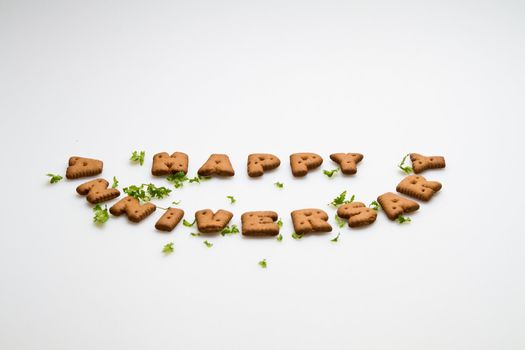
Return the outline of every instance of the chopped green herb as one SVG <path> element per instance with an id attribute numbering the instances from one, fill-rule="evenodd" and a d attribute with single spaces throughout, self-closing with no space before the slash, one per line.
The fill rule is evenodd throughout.
<path id="1" fill-rule="evenodd" d="M 343 191 L 340 195 L 333 199 L 328 205 L 330 205 L 334 207 L 338 207 L 341 205 L 351 203 L 354 201 L 355 197 L 353 194 L 349 200 L 346 200 L 346 197 L 347 191 Z"/>
<path id="2" fill-rule="evenodd" d="M 162 252 L 166 255 L 168 255 L 174 252 L 174 244 L 175 243 L 171 242 L 169 243 L 168 243 L 163 247 Z"/>
<path id="3" fill-rule="evenodd" d="M 284 188 L 284 184 L 281 182 L 275 182 L 274 185 L 278 188 L 282 189 Z"/>
<path id="4" fill-rule="evenodd" d="M 298 234 L 294 232 L 293 232 L 291 236 L 292 236 L 293 239 L 298 240 L 302 238 L 303 236 L 302 234 Z"/>
<path id="5" fill-rule="evenodd" d="M 206 240 L 202 243 L 206 245 L 206 247 L 210 248 L 214 245 L 213 244 Z"/>
<path id="6" fill-rule="evenodd" d="M 177 205 L 179 205 L 181 202 L 181 200 L 177 201 L 173 201 L 172 204 Z"/>
<path id="7" fill-rule="evenodd" d="M 282 234 L 278 234 L 276 238 L 277 241 L 281 242 L 283 239 L 283 238 Z"/>
<path id="8" fill-rule="evenodd" d="M 116 177 L 114 175 L 113 177 L 113 183 L 111 188 L 117 188 L 119 184 L 119 183 Z"/>
<path id="9" fill-rule="evenodd" d="M 343 228 L 345 226 L 346 222 L 346 221 L 338 216 L 336 212 L 335 216 L 335 220 L 337 224 L 340 228 Z"/>
<path id="10" fill-rule="evenodd" d="M 185 219 L 183 219 L 183 225 L 187 227 L 191 227 L 195 224 L 196 220 L 195 218 L 194 221 L 190 223 L 190 222 Z"/>
<path id="11" fill-rule="evenodd" d="M 100 204 L 97 204 L 93 209 L 94 214 L 93 221 L 94 223 L 99 224 L 104 224 L 109 218 L 109 214 L 107 209 L 107 205 L 103 210 Z"/>
<path id="12" fill-rule="evenodd" d="M 211 176 L 204 176 L 198 175 L 193 178 L 189 179 L 189 183 L 201 183 L 199 182 L 207 180 L 211 179 Z"/>
<path id="13" fill-rule="evenodd" d="M 335 168 L 337 169 L 329 170 L 323 170 L 323 172 L 326 176 L 330 178 L 339 171 L 339 168 Z"/>
<path id="14" fill-rule="evenodd" d="M 135 151 L 134 150 L 130 159 L 133 162 L 137 162 L 142 166 L 144 162 L 145 152 L 146 151 L 139 151 L 141 152 Z"/>
<path id="15" fill-rule="evenodd" d="M 236 201 L 236 199 L 232 196 L 225 196 L 230 200 L 230 204 L 234 204 Z"/>
<path id="16" fill-rule="evenodd" d="M 189 180 L 185 173 L 181 171 L 174 174 L 167 176 L 167 181 L 173 184 L 176 189 L 183 187 L 184 183 L 184 182 Z"/>
<path id="17" fill-rule="evenodd" d="M 201 235 L 202 234 L 198 233 L 191 232 L 190 235 L 194 237 L 201 236 Z"/>
<path id="18" fill-rule="evenodd" d="M 330 240 L 330 241 L 335 243 L 336 241 L 337 243 L 340 236 L 340 232 L 339 232 L 336 237 Z"/>
<path id="19" fill-rule="evenodd" d="M 236 225 L 234 224 L 230 227 L 231 226 L 227 226 L 219 233 L 223 236 L 227 235 L 228 234 L 235 234 L 240 232 Z"/>
<path id="20" fill-rule="evenodd" d="M 282 220 L 281 219 L 280 217 L 279 220 L 277 222 L 278 227 L 281 228 L 282 228 L 283 224 Z"/>
<path id="21" fill-rule="evenodd" d="M 132 185 L 123 189 L 124 192 L 130 196 L 131 196 L 145 202 L 149 201 L 152 199 L 161 199 L 168 196 L 171 192 L 171 190 L 165 187 L 157 187 L 151 183 L 149 184 L 141 184 L 140 186 Z"/>
<path id="22" fill-rule="evenodd" d="M 407 158 L 411 154 L 406 154 L 403 158 L 401 162 L 398 166 L 404 173 L 409 174 L 413 172 L 413 168 L 411 166 L 405 165 L 405 162 Z"/>
<path id="23" fill-rule="evenodd" d="M 267 268 L 267 264 L 266 259 L 264 259 L 258 262 L 258 264 L 259 264 L 261 268 L 265 269 Z"/>
<path id="24" fill-rule="evenodd" d="M 376 201 L 374 201 L 370 203 L 369 207 L 377 211 L 379 211 L 381 207 L 380 206 L 378 202 Z"/>
<path id="25" fill-rule="evenodd" d="M 46 174 L 46 176 L 50 177 L 49 182 L 52 184 L 56 183 L 62 180 L 63 178 L 62 176 L 54 174 L 48 173 L 50 174 Z"/>
<path id="26" fill-rule="evenodd" d="M 401 215 L 396 218 L 396 221 L 400 224 L 411 222 L 411 219 L 408 217 L 406 217 L 402 215 Z"/>

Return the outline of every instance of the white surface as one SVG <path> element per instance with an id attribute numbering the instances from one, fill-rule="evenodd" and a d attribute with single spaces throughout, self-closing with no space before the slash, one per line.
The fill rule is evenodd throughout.
<path id="1" fill-rule="evenodd" d="M 3 194 L 0 227 L 0 348 L 5 349 L 416 349 L 524 349 L 525 310 L 523 203 L 523 124 L 525 7 L 521 1 L 385 1 L 143 2 L 46 2 L 0 1 L 0 119 Z M 135 226 L 124 218 L 110 219 L 102 229 L 93 226 L 90 205 L 74 191 L 80 180 L 48 185 L 45 172 L 64 173 L 69 155 L 91 156 L 105 160 L 103 177 L 117 176 L 123 186 L 144 182 L 165 183 L 150 176 L 151 156 L 156 152 L 182 150 L 190 155 L 190 174 L 194 174 L 211 152 L 228 152 L 238 174 L 232 179 L 187 186 L 158 205 L 180 199 L 188 218 L 199 208 L 233 209 L 237 225 L 244 210 L 274 209 L 284 218 L 283 242 L 218 236 L 209 250 L 182 225 L 170 234 L 160 234 L 152 228 L 161 211 Z M 402 176 L 395 166 L 406 152 L 446 155 L 447 169 L 423 174 L 444 184 L 442 192 L 412 216 L 414 222 L 403 226 L 390 222 L 381 212 L 375 225 L 363 230 L 342 229 L 338 245 L 328 241 L 337 233 L 292 240 L 289 212 L 302 207 L 321 207 L 333 216 L 326 204 L 345 188 L 367 204 L 385 191 L 394 191 Z M 326 158 L 322 168 L 334 168 L 328 157 L 331 152 L 364 152 L 357 176 L 328 179 L 318 170 L 301 180 L 292 178 L 288 162 L 290 152 L 314 151 Z M 273 152 L 282 158 L 282 167 L 258 180 L 249 180 L 245 171 L 246 156 L 252 152 Z M 145 167 L 130 164 L 128 158 L 134 149 L 147 151 Z M 163 244 L 174 240 L 176 252 L 167 258 L 161 254 Z M 230 207 L 225 196 L 234 195 L 239 202 Z M 286 188 L 281 192 L 271 184 L 283 180 Z M 269 265 L 265 271 L 256 264 L 265 257 Z"/>

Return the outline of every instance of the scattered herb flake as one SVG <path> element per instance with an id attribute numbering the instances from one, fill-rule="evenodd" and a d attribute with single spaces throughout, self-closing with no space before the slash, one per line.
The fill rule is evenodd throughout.
<path id="1" fill-rule="evenodd" d="M 413 168 L 411 166 L 405 165 L 405 162 L 407 158 L 411 154 L 406 154 L 403 158 L 401 162 L 398 166 L 404 173 L 409 174 L 413 172 Z"/>
<path id="2" fill-rule="evenodd" d="M 144 202 L 148 202 L 152 199 L 162 199 L 170 195 L 171 190 L 165 187 L 157 187 L 151 183 L 149 184 L 141 184 L 140 186 L 132 185 L 123 189 L 125 193 Z"/>
<path id="3" fill-rule="evenodd" d="M 62 180 L 63 178 L 62 176 L 55 174 L 48 173 L 50 174 L 46 174 L 46 176 L 50 177 L 49 182 L 49 183 L 53 184 L 58 182 Z"/>
<path id="4" fill-rule="evenodd" d="M 223 236 L 224 236 L 228 234 L 236 234 L 240 232 L 236 225 L 234 224 L 230 227 L 231 226 L 227 226 L 219 233 Z"/>
<path id="5" fill-rule="evenodd" d="M 283 238 L 282 234 L 278 234 L 276 238 L 277 241 L 281 242 L 283 239 Z"/>
<path id="6" fill-rule="evenodd" d="M 179 205 L 181 202 L 181 200 L 177 201 L 173 201 L 172 204 L 177 205 Z"/>
<path id="7" fill-rule="evenodd" d="M 265 269 L 267 268 L 267 264 L 266 259 L 264 259 L 258 262 L 258 263 L 261 268 Z"/>
<path id="8" fill-rule="evenodd" d="M 323 170 L 323 172 L 326 176 L 330 178 L 339 171 L 339 168 L 335 168 L 337 169 L 329 170 Z"/>
<path id="9" fill-rule="evenodd" d="M 340 236 L 340 231 L 337 235 L 337 236 L 330 240 L 330 241 L 335 243 L 336 241 L 337 243 Z"/>
<path id="10" fill-rule="evenodd" d="M 279 220 L 277 222 L 278 227 L 281 228 L 282 228 L 283 224 L 282 220 L 281 219 L 280 217 Z"/>
<path id="11" fill-rule="evenodd" d="M 234 204 L 236 201 L 236 199 L 232 196 L 225 196 L 230 200 L 230 204 Z"/>
<path id="12" fill-rule="evenodd" d="M 291 236 L 292 236 L 293 239 L 298 240 L 302 238 L 303 236 L 302 234 L 298 234 L 295 232 L 293 232 Z"/>
<path id="13" fill-rule="evenodd" d="M 202 243 L 205 245 L 207 246 L 205 247 L 211 248 L 213 245 L 213 243 L 211 243 L 207 240 L 206 240 Z"/>
<path id="14" fill-rule="evenodd" d="M 378 202 L 376 201 L 374 201 L 370 203 L 369 207 L 375 210 L 375 211 L 379 211 L 380 210 L 380 206 Z"/>
<path id="15" fill-rule="evenodd" d="M 172 242 L 165 244 L 164 246 L 162 250 L 162 251 L 165 255 L 169 255 L 174 252 L 174 243 Z"/>
<path id="16" fill-rule="evenodd" d="M 145 151 L 139 151 L 141 152 L 135 151 L 134 150 L 130 159 L 133 162 L 137 162 L 142 166 L 144 162 L 145 155 Z"/>
<path id="17" fill-rule="evenodd" d="M 347 191 L 343 191 L 340 195 L 334 198 L 328 205 L 330 205 L 334 207 L 338 207 L 341 205 L 351 203 L 354 201 L 355 197 L 355 195 L 352 195 L 350 199 L 351 200 L 346 200 L 346 197 Z"/>
<path id="18" fill-rule="evenodd" d="M 397 223 L 401 224 L 411 222 L 411 219 L 408 217 L 402 216 L 404 215 L 399 215 L 396 219 Z"/>
<path id="19" fill-rule="evenodd" d="M 284 183 L 280 182 L 275 182 L 274 184 L 277 188 L 282 189 L 284 188 Z"/>
<path id="20" fill-rule="evenodd" d="M 194 237 L 201 236 L 201 234 L 197 232 L 198 233 L 192 232 L 189 234 Z"/>
<path id="21" fill-rule="evenodd" d="M 117 188 L 119 184 L 119 183 L 116 177 L 114 175 L 113 177 L 113 183 L 111 188 Z"/>
<path id="22" fill-rule="evenodd" d="M 345 226 L 346 222 L 346 221 L 338 216 L 336 212 L 335 216 L 335 220 L 337 224 L 340 228 L 343 228 Z"/>
<path id="23" fill-rule="evenodd" d="M 195 224 L 196 220 L 195 218 L 194 221 L 190 223 L 190 222 L 185 219 L 183 219 L 183 225 L 187 227 L 191 227 Z"/>
<path id="24" fill-rule="evenodd" d="M 104 224 L 109 218 L 109 214 L 107 209 L 107 205 L 103 210 L 100 204 L 97 204 L 93 209 L 94 214 L 93 221 L 96 224 Z"/>

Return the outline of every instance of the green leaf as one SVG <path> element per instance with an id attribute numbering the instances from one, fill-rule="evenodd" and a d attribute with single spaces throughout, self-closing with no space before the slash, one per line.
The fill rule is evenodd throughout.
<path id="1" fill-rule="evenodd" d="M 230 200 L 230 204 L 234 204 L 236 201 L 236 199 L 232 196 L 225 196 Z"/>
<path id="2" fill-rule="evenodd" d="M 113 183 L 111 188 L 117 188 L 119 184 L 119 183 L 116 177 L 114 175 L 113 177 Z"/>
<path id="3" fill-rule="evenodd" d="M 302 238 L 303 236 L 302 234 L 298 234 L 294 232 L 293 232 L 291 236 L 292 236 L 293 239 L 298 240 Z"/>
<path id="4" fill-rule="evenodd" d="M 346 200 L 346 197 L 347 191 L 343 191 L 340 195 L 334 198 L 328 205 L 330 205 L 334 207 L 338 207 L 344 204 L 352 203 L 354 201 L 355 197 L 353 194 L 349 200 Z"/>
<path id="5" fill-rule="evenodd" d="M 48 173 L 50 174 L 46 174 L 46 176 L 50 177 L 49 182 L 52 184 L 56 183 L 62 180 L 63 178 L 62 176 L 54 174 Z"/>
<path id="6" fill-rule="evenodd" d="M 144 202 L 150 201 L 152 199 L 162 199 L 170 195 L 171 190 L 165 187 L 157 187 L 151 183 L 149 184 L 141 184 L 140 186 L 132 185 L 123 189 L 125 193 Z"/>
<path id="7" fill-rule="evenodd" d="M 190 235 L 194 237 L 201 236 L 201 233 L 197 233 L 191 232 Z"/>
<path id="8" fill-rule="evenodd" d="M 171 174 L 166 178 L 168 182 L 172 183 L 176 189 L 183 187 L 184 183 L 184 182 L 189 180 L 185 173 L 181 171 L 178 172 L 174 174 Z"/>
<path id="9" fill-rule="evenodd" d="M 227 226 L 219 233 L 223 236 L 224 236 L 228 234 L 236 234 L 240 232 L 236 225 L 234 224 L 230 227 L 231 226 Z"/>
<path id="10" fill-rule="evenodd" d="M 411 219 L 408 217 L 402 216 L 404 215 L 399 215 L 396 219 L 397 223 L 401 224 L 411 222 Z"/>
<path id="11" fill-rule="evenodd" d="M 330 240 L 330 241 L 335 243 L 336 241 L 337 243 L 340 236 L 340 232 L 339 232 L 336 237 Z"/>
<path id="12" fill-rule="evenodd" d="M 93 209 L 94 214 L 93 221 L 96 224 L 104 224 L 109 218 L 109 214 L 107 209 L 107 205 L 103 210 L 100 204 L 97 204 Z"/>
<path id="13" fill-rule="evenodd" d="M 282 228 L 283 224 L 282 220 L 281 219 L 280 217 L 279 220 L 277 222 L 278 227 L 281 228 Z"/>
<path id="14" fill-rule="evenodd" d="M 206 240 L 202 243 L 205 245 L 206 245 L 206 247 L 210 248 L 214 245 L 213 244 Z"/>
<path id="15" fill-rule="evenodd" d="M 174 243 L 172 242 L 165 244 L 162 250 L 163 253 L 167 255 L 168 255 L 174 252 Z"/>
<path id="16" fill-rule="evenodd" d="M 343 228 L 345 226 L 346 222 L 346 221 L 338 216 L 336 212 L 335 216 L 335 220 L 337 224 L 340 228 Z"/>
<path id="17" fill-rule="evenodd" d="M 283 239 L 283 238 L 282 234 L 278 234 L 276 238 L 277 241 L 281 242 Z"/>
<path id="18" fill-rule="evenodd" d="M 133 162 L 137 162 L 142 166 L 144 162 L 145 152 L 146 151 L 139 151 L 141 152 L 135 151 L 134 150 L 130 159 Z"/>
<path id="19" fill-rule="evenodd" d="M 190 223 L 190 222 L 185 219 L 183 219 L 183 225 L 187 227 L 191 227 L 195 224 L 196 220 L 195 218 L 194 221 Z"/>
<path id="20" fill-rule="evenodd" d="M 411 166 L 405 165 L 405 162 L 407 158 L 408 158 L 410 154 L 406 154 L 403 158 L 401 162 L 398 166 L 405 174 L 410 174 L 413 172 L 413 168 Z"/>
<path id="21" fill-rule="evenodd" d="M 284 184 L 281 182 L 275 182 L 274 184 L 277 188 L 282 189 L 284 188 Z"/>
<path id="22" fill-rule="evenodd" d="M 329 170 L 323 170 L 323 172 L 326 176 L 330 178 L 336 173 L 339 171 L 339 168 L 335 168 L 337 169 Z"/>
<path id="23" fill-rule="evenodd" d="M 172 204 L 177 205 L 179 205 L 181 202 L 181 200 L 177 201 L 173 201 Z"/>
<path id="24" fill-rule="evenodd" d="M 375 210 L 375 211 L 379 211 L 381 209 L 380 204 L 376 201 L 374 201 L 370 203 L 369 207 Z"/>
<path id="25" fill-rule="evenodd" d="M 259 264 L 261 268 L 265 269 L 267 268 L 267 264 L 266 259 L 264 259 L 258 262 L 258 264 Z"/>
<path id="26" fill-rule="evenodd" d="M 189 179 L 189 183 L 201 183 L 199 182 L 207 180 L 211 179 L 211 176 L 204 176 L 198 175 L 193 178 Z"/>

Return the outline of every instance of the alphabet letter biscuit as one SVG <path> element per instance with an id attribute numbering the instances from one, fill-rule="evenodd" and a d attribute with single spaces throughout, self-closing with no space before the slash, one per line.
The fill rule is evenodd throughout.
<path id="1" fill-rule="evenodd" d="M 198 175 L 203 176 L 210 176 L 214 175 L 221 176 L 234 176 L 235 173 L 228 156 L 225 154 L 212 154 L 209 158 L 201 167 L 198 171 Z"/>
<path id="2" fill-rule="evenodd" d="M 427 157 L 416 153 L 411 153 L 410 156 L 414 173 L 418 174 L 428 169 L 443 168 L 446 166 L 444 157 L 440 156 L 431 156 Z"/>
<path id="3" fill-rule="evenodd" d="M 91 203 L 95 204 L 110 200 L 116 198 L 120 195 L 120 190 L 113 188 L 108 188 L 109 184 L 105 179 L 99 178 L 87 182 L 78 186 L 76 189 L 77 193 L 81 195 L 87 195 L 86 200 Z"/>
<path id="4" fill-rule="evenodd" d="M 138 199 L 128 196 L 115 203 L 109 210 L 112 215 L 119 216 L 125 213 L 129 220 L 133 222 L 140 222 L 151 214 L 156 210 L 156 206 L 151 203 L 145 203 L 141 205 Z"/>
<path id="5" fill-rule="evenodd" d="M 275 211 L 253 211 L 244 213 L 241 217 L 242 227 L 242 234 L 248 236 L 276 236 L 279 232 L 279 227 L 277 223 L 278 215 Z"/>
<path id="6" fill-rule="evenodd" d="M 71 179 L 75 179 L 79 178 L 92 176 L 97 175 L 101 173 L 103 168 L 103 162 L 99 160 L 74 156 L 70 157 L 68 165 L 69 165 L 66 171 L 66 178 Z"/>
<path id="7" fill-rule="evenodd" d="M 419 175 L 410 175 L 406 177 L 397 185 L 396 190 L 399 192 L 409 196 L 415 198 L 425 201 L 430 200 L 434 193 L 440 190 L 442 186 L 440 182 L 434 181 L 427 181 L 423 176 Z"/>
<path id="8" fill-rule="evenodd" d="M 303 234 L 313 232 L 330 232 L 332 229 L 331 225 L 327 222 L 328 220 L 328 215 L 323 210 L 317 209 L 304 209 L 300 210 L 296 210 L 291 213 L 292 220 L 295 232 L 298 234 Z"/>
<path id="9" fill-rule="evenodd" d="M 187 154 L 180 152 L 175 152 L 170 156 L 167 152 L 162 152 L 154 155 L 153 159 L 152 170 L 152 174 L 156 176 L 160 176 L 174 174 L 178 172 L 182 172 L 187 175 L 188 167 L 188 158 Z"/>
<path id="10" fill-rule="evenodd" d="M 377 215 L 376 209 L 367 208 L 365 204 L 360 202 L 353 202 L 351 203 L 345 204 L 339 207 L 337 211 L 337 215 L 342 218 L 348 219 L 348 223 L 350 227 L 358 227 L 367 225 L 371 224 L 376 221 Z"/>
<path id="11" fill-rule="evenodd" d="M 224 229 L 234 215 L 230 212 L 222 209 L 214 213 L 209 209 L 205 209 L 196 212 L 195 216 L 197 225 L 199 231 L 205 233 L 211 233 L 218 232 Z"/>
<path id="12" fill-rule="evenodd" d="M 274 169 L 280 166 L 280 159 L 274 155 L 270 154 L 250 154 L 248 157 L 247 170 L 248 168 L 248 175 L 251 177 L 257 177 L 262 176 L 265 171 Z"/>
<path id="13" fill-rule="evenodd" d="M 413 212 L 419 209 L 419 204 L 411 200 L 390 192 L 388 192 L 378 197 L 378 201 L 387 216 L 391 220 L 395 220 L 399 215 L 407 213 Z"/>
<path id="14" fill-rule="evenodd" d="M 334 162 L 338 163 L 341 169 L 342 173 L 349 175 L 357 173 L 357 164 L 363 159 L 363 155 L 358 153 L 335 153 L 330 155 L 330 157 Z"/>
<path id="15" fill-rule="evenodd" d="M 312 153 L 297 153 L 290 155 L 290 162 L 293 175 L 297 177 L 302 177 L 306 175 L 308 171 L 314 169 L 318 167 L 322 164 L 323 160 L 318 154 Z"/>
<path id="16" fill-rule="evenodd" d="M 169 232 L 173 230 L 184 216 L 184 211 L 177 208 L 172 208 L 170 206 L 156 223 L 155 226 L 157 230 Z"/>

